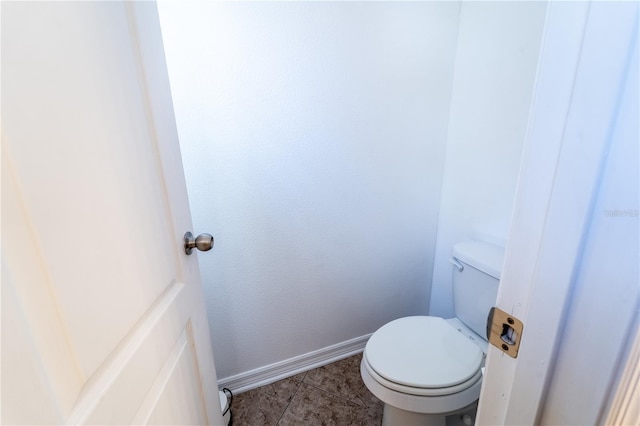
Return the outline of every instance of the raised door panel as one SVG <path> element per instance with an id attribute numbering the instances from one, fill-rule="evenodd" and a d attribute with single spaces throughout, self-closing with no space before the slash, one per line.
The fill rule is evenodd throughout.
<path id="1" fill-rule="evenodd" d="M 20 301 L 15 291 L 10 272 L 3 261 L 2 270 L 2 297 L 1 301 L 2 317 L 2 337 L 1 341 L 2 365 L 1 375 L 3 387 L 1 419 L 2 424 L 51 424 L 62 423 L 63 417 L 60 405 L 56 399 L 55 394 L 46 391 L 49 387 L 49 380 L 40 360 L 34 337 L 31 333 L 26 316 L 20 305 Z M 4 383 L 10 383 L 12 387 L 10 393 L 4 387 Z"/>
<path id="2" fill-rule="evenodd" d="M 201 399 L 201 395 L 196 392 L 199 372 L 197 360 L 193 351 L 193 339 L 190 324 L 183 331 L 157 377 L 145 400 L 133 421 L 136 424 L 153 424 L 157 425 L 170 423 L 199 424 L 205 423 L 206 417 L 205 403 Z"/>
<path id="3" fill-rule="evenodd" d="M 146 102 L 140 81 L 140 65 L 132 41 L 126 9 L 118 3 L 103 3 L 99 6 L 74 2 L 61 7 L 54 3 L 33 8 L 16 7 L 10 12 L 30 15 L 2 22 L 8 26 L 29 22 L 26 28 L 4 30 L 21 36 L 3 39 L 3 79 L 12 83 L 3 85 L 3 130 L 9 145 L 23 199 L 42 252 L 63 321 L 81 371 L 86 379 L 90 377 L 152 304 L 171 283 L 181 279 L 170 230 L 166 196 L 159 183 L 161 174 Z M 29 112 L 21 109 L 29 104 Z"/>
<path id="4" fill-rule="evenodd" d="M 38 240 L 29 223 L 28 214 L 23 205 L 11 163 L 7 143 L 2 144 L 2 215 L 0 228 L 2 232 L 2 279 L 1 283 L 2 305 L 2 361 L 1 365 L 2 389 L 2 424 L 9 424 L 14 409 L 24 402 L 28 405 L 30 396 L 36 400 L 38 386 L 31 382 L 37 377 L 38 382 L 46 385 L 52 392 L 49 396 L 58 408 L 60 416 L 70 412 L 84 382 L 84 377 L 78 369 L 71 346 L 55 300 L 55 295 L 39 249 Z M 31 410 L 26 410 L 30 418 L 36 416 L 29 423 L 40 423 L 35 419 L 47 412 L 47 403 L 41 402 L 43 408 L 39 414 Z M 40 371 L 40 375 L 20 380 L 24 371 L 31 372 Z"/>

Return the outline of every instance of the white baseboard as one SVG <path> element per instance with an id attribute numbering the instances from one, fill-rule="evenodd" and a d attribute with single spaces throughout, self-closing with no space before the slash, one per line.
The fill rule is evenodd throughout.
<path id="1" fill-rule="evenodd" d="M 371 334 L 367 334 L 356 338 L 320 349 L 282 361 L 222 379 L 219 380 L 218 384 L 219 388 L 228 388 L 234 393 L 240 393 L 263 386 L 294 375 L 303 372 L 337 361 L 362 352 Z"/>

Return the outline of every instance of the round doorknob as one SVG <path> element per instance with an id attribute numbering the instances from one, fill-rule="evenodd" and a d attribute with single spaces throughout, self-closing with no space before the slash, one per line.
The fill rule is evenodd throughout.
<path id="1" fill-rule="evenodd" d="M 195 248 L 201 251 L 208 251 L 213 247 L 214 243 L 214 239 L 212 235 L 205 233 L 203 233 L 194 238 L 193 234 L 190 232 L 186 232 L 184 236 L 184 246 L 185 252 L 188 256 L 192 253 L 192 249 Z"/>

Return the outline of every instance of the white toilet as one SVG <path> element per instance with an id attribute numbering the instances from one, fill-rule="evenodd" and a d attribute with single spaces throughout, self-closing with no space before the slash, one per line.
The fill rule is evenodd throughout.
<path id="1" fill-rule="evenodd" d="M 366 387 L 384 403 L 383 425 L 444 425 L 446 415 L 461 412 L 475 404 L 479 397 L 482 380 L 482 369 L 488 345 L 485 336 L 486 319 L 490 309 L 495 304 L 504 254 L 504 248 L 481 242 L 462 242 L 453 247 L 453 285 L 455 317 L 449 319 L 427 316 L 416 316 L 397 319 L 383 326 L 372 335 L 364 350 L 361 366 L 361 374 Z"/>

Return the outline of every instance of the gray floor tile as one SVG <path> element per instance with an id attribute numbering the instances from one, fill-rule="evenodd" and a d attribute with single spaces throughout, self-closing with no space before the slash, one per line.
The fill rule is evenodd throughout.
<path id="1" fill-rule="evenodd" d="M 362 381 L 360 374 L 361 355 L 356 355 L 310 371 L 234 396 L 232 408 L 234 426 L 283 426 L 302 425 L 306 426 L 323 425 L 379 426 L 382 419 L 384 404 L 370 393 Z M 447 417 L 446 426 L 465 426 L 461 413 Z M 475 419 L 475 406 L 469 413 L 472 423 Z"/>
<path id="2" fill-rule="evenodd" d="M 320 425 L 379 425 L 381 421 L 381 411 L 379 414 L 375 409 L 357 404 L 337 395 L 329 393 L 307 384 L 303 382 L 278 424 L 280 426 L 303 425 L 313 426 Z"/>
<path id="3" fill-rule="evenodd" d="M 233 426 L 257 426 L 276 425 L 285 410 L 298 389 L 306 373 L 301 374 L 252 390 L 234 396 L 232 406 Z"/>
<path id="4" fill-rule="evenodd" d="M 375 407 L 382 404 L 376 397 L 372 395 L 363 383 L 360 373 L 360 364 L 362 357 L 360 354 L 344 359 L 308 372 L 304 379 L 304 383 L 312 385 L 318 388 L 333 394 L 340 395 L 355 403 L 366 406 Z"/>

